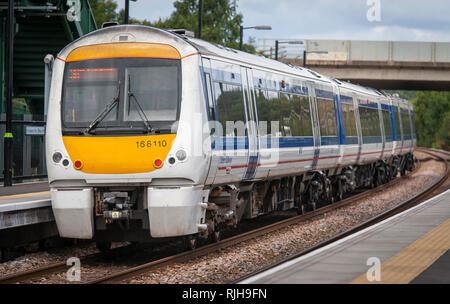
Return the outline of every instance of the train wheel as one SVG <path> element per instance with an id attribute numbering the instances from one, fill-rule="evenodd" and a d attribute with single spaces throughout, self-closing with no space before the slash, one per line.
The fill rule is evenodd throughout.
<path id="1" fill-rule="evenodd" d="M 214 242 L 219 242 L 221 239 L 221 232 L 219 231 L 214 231 L 211 235 L 213 243 Z"/>
<path id="2" fill-rule="evenodd" d="M 99 251 L 103 253 L 106 253 L 110 251 L 111 249 L 111 242 L 110 242 L 98 241 L 100 242 L 96 242 L 96 246 Z"/>
<path id="3" fill-rule="evenodd" d="M 301 203 L 299 207 L 297 209 L 297 214 L 302 215 L 300 214 L 305 214 L 306 212 L 306 205 Z"/>
<path id="4" fill-rule="evenodd" d="M 196 248 L 198 244 L 198 240 L 197 237 L 193 236 L 186 236 L 184 239 L 184 245 L 185 249 L 190 250 L 192 250 Z"/>
<path id="5" fill-rule="evenodd" d="M 340 180 L 338 180 L 335 184 L 333 188 L 334 192 L 334 198 L 335 202 L 341 201 L 343 198 L 343 188 L 342 181 Z"/>

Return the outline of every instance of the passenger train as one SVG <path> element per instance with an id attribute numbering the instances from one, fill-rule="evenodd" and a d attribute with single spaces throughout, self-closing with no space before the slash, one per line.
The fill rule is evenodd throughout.
<path id="1" fill-rule="evenodd" d="M 84 36 L 65 47 L 54 59 L 46 133 L 47 164 L 53 211 L 61 237 L 96 240 L 100 249 L 105 250 L 115 241 L 148 241 L 156 238 L 183 237 L 191 248 L 200 239 L 218 240 L 222 231 L 245 219 L 250 219 L 277 210 L 296 209 L 301 213 L 314 209 L 320 201 L 332 203 L 342 199 L 344 194 L 361 187 L 375 187 L 413 169 L 416 138 L 412 105 L 407 101 L 379 91 L 330 78 L 305 68 L 294 66 L 190 37 L 177 30 L 165 30 L 139 25 L 122 25 L 104 28 Z"/>

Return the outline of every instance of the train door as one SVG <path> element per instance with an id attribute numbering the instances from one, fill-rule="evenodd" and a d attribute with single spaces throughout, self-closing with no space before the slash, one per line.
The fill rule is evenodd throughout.
<path id="1" fill-rule="evenodd" d="M 241 67 L 241 71 L 243 88 L 244 102 L 246 106 L 247 118 L 246 126 L 246 130 L 248 141 L 248 158 L 247 167 L 245 171 L 243 179 L 246 180 L 254 178 L 257 168 L 259 160 L 259 156 L 258 149 L 259 145 L 258 138 L 258 123 L 255 96 L 252 73 L 251 69 L 245 67 Z"/>
<path id="2" fill-rule="evenodd" d="M 209 123 L 216 129 L 211 132 L 211 157 L 210 176 L 213 176 L 213 184 L 235 183 L 241 181 L 246 171 L 248 162 L 248 133 L 245 127 L 247 119 L 247 113 L 246 104 L 244 101 L 244 91 L 242 79 L 247 79 L 243 77 L 239 64 L 237 65 L 216 60 L 210 60 L 210 79 L 213 109 L 214 115 L 214 121 Z M 206 72 L 205 79 L 208 77 Z"/>
<path id="3" fill-rule="evenodd" d="M 380 98 L 382 122 L 384 138 L 384 143 L 382 155 L 383 158 L 387 158 L 391 157 L 392 153 L 393 145 L 393 128 L 391 112 L 391 107 L 389 103 L 390 102 L 388 98 Z"/>
<path id="4" fill-rule="evenodd" d="M 362 128 L 361 124 L 359 108 L 358 95 L 354 92 L 352 92 L 351 95 L 353 97 L 353 101 L 355 112 L 356 126 L 357 130 L 358 142 L 358 148 L 357 157 L 355 162 L 359 164 L 362 152 L 363 145 Z"/>
<path id="5" fill-rule="evenodd" d="M 335 101 L 335 109 L 336 121 L 338 140 L 337 145 L 338 143 L 338 148 L 336 151 L 339 156 L 340 156 L 337 160 L 338 165 L 342 164 L 344 157 L 343 157 L 346 152 L 346 147 L 345 136 L 345 132 L 343 122 L 343 115 L 341 106 L 340 93 L 338 85 L 336 83 L 332 82 L 333 93 Z"/>
<path id="6" fill-rule="evenodd" d="M 382 99 L 380 98 L 376 98 L 375 100 L 377 101 L 378 105 L 378 111 L 380 124 L 381 134 L 381 153 L 380 158 L 384 158 L 383 157 L 386 147 L 387 142 L 386 137 L 386 129 L 384 124 L 383 109 Z"/>
<path id="7" fill-rule="evenodd" d="M 401 114 L 401 102 L 398 98 L 396 101 L 397 105 L 397 111 L 396 115 L 398 116 L 398 120 L 400 129 L 400 145 L 399 154 L 404 154 L 405 151 L 404 150 L 406 145 L 405 138 L 405 131 L 403 123 L 403 118 Z"/>
<path id="8" fill-rule="evenodd" d="M 397 154 L 396 151 L 398 146 L 397 141 L 397 134 L 396 136 L 398 126 L 396 126 L 395 119 L 395 113 L 394 108 L 395 104 L 393 98 L 389 96 L 388 95 L 389 110 L 392 128 L 392 153 L 393 155 Z"/>
<path id="9" fill-rule="evenodd" d="M 339 135 L 337 115 L 337 104 L 335 94 L 331 85 L 326 83 L 315 84 L 315 100 L 317 116 L 317 120 L 320 136 L 320 151 L 317 166 L 318 169 L 331 168 L 335 167 L 338 160 L 336 156 L 340 154 L 339 147 Z"/>
<path id="10" fill-rule="evenodd" d="M 358 124 L 357 113 L 356 109 L 355 98 L 353 92 L 340 88 L 339 104 L 339 108 L 341 112 L 341 123 L 343 131 L 343 138 L 345 138 L 345 143 L 341 149 L 343 153 L 339 165 L 350 165 L 354 163 L 357 159 L 358 153 L 359 155 L 360 143 L 358 129 Z"/>
<path id="11" fill-rule="evenodd" d="M 306 165 L 305 167 L 312 170 L 316 169 L 319 159 L 321 142 L 320 137 L 320 128 L 318 112 L 317 105 L 315 89 L 315 82 L 307 82 L 308 89 L 310 101 L 312 121 L 313 125 L 314 148 L 314 152 L 313 159 L 311 165 Z"/>
<path id="12" fill-rule="evenodd" d="M 210 126 L 210 140 L 206 142 L 208 142 L 209 147 L 204 147 L 204 151 L 210 151 L 210 153 L 207 153 L 207 157 L 209 160 L 209 168 L 207 178 L 205 184 L 212 184 L 214 180 L 217 171 L 218 165 L 218 160 L 217 156 L 213 158 L 214 151 L 211 144 L 211 137 L 217 128 L 215 125 L 217 123 L 217 119 L 215 111 L 214 96 L 212 83 L 211 68 L 211 64 L 209 59 L 203 58 L 202 59 L 203 71 L 202 69 L 201 73 L 202 82 L 205 101 L 206 110 Z"/>

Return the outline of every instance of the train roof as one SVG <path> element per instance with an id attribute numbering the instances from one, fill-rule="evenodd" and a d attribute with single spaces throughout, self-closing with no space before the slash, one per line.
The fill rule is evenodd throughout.
<path id="1" fill-rule="evenodd" d="M 319 73 L 306 68 L 288 64 L 265 57 L 261 55 L 250 54 L 248 53 L 230 48 L 206 41 L 195 38 L 191 38 L 187 37 L 186 39 L 198 49 L 201 54 L 222 58 L 249 64 L 261 67 L 279 71 L 284 73 L 288 73 L 307 78 L 330 83 L 331 81 L 329 78 Z"/>
<path id="2" fill-rule="evenodd" d="M 121 41 L 119 37 L 122 35 L 129 35 L 130 39 L 127 41 L 140 42 L 165 43 L 172 45 L 177 48 L 182 57 L 190 55 L 195 52 L 213 58 L 219 58 L 256 66 L 302 77 L 310 80 L 332 84 L 336 84 L 338 87 L 368 95 L 382 97 L 388 97 L 385 94 L 375 89 L 361 86 L 347 82 L 337 80 L 303 67 L 295 66 L 271 59 L 265 57 L 261 55 L 251 54 L 199 39 L 186 36 L 171 30 L 165 30 L 149 26 L 141 25 L 116 25 L 94 31 L 74 41 L 61 50 L 57 57 L 64 60 L 72 50 L 80 46 L 105 43 L 117 42 Z M 389 96 L 391 98 L 395 98 L 402 103 L 409 103 L 408 101 L 400 98 Z"/>

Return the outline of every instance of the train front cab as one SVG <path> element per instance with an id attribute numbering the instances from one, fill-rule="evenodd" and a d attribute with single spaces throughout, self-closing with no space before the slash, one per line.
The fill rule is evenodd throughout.
<path id="1" fill-rule="evenodd" d="M 90 34 L 68 46 L 59 54 L 54 66 L 49 109 L 46 141 L 48 170 L 53 210 L 60 235 L 64 237 L 88 239 L 108 239 L 113 241 L 150 239 L 150 237 L 171 237 L 198 233 L 204 228 L 203 183 L 208 162 L 202 152 L 203 137 L 202 126 L 206 113 L 200 88 L 199 57 L 197 51 L 175 35 L 155 29 L 135 26 L 106 28 Z"/>

